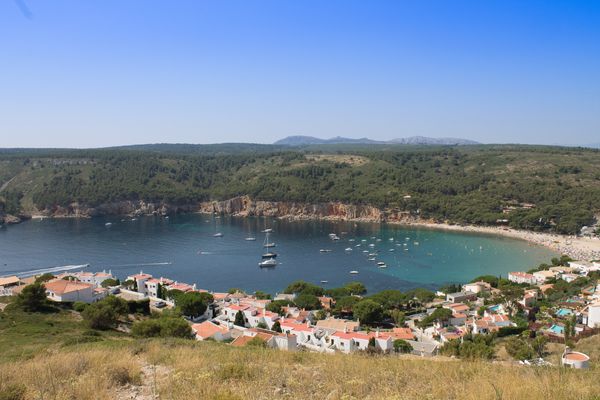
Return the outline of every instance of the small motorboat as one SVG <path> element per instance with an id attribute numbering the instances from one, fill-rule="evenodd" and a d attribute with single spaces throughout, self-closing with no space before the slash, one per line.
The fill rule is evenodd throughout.
<path id="1" fill-rule="evenodd" d="M 354 250 L 350 247 L 349 247 L 345 249 L 346 252 L 350 252 Z"/>
<path id="2" fill-rule="evenodd" d="M 262 255 L 262 258 L 265 259 L 273 258 L 273 259 L 277 257 L 277 254 L 272 252 L 267 252 Z"/>
<path id="3" fill-rule="evenodd" d="M 414 245 L 419 245 L 419 243 L 420 242 L 416 241 L 415 240 Z"/>
<path id="4" fill-rule="evenodd" d="M 347 241 L 351 242 L 354 242 L 355 240 L 356 239 L 352 238 Z"/>
<path id="5" fill-rule="evenodd" d="M 277 261 L 273 258 L 269 258 L 258 263 L 258 264 L 261 268 L 268 267 L 274 267 L 277 265 Z"/>
<path id="6" fill-rule="evenodd" d="M 381 265 L 378 265 L 378 268 L 387 268 L 387 265 L 385 264 Z"/>
<path id="7" fill-rule="evenodd" d="M 256 238 L 254 237 L 247 237 L 246 236 L 245 241 L 256 241 Z"/>
<path id="8" fill-rule="evenodd" d="M 368 252 L 370 251 L 366 250 L 361 251 L 366 254 L 366 253 L 370 253 Z"/>
<path id="9" fill-rule="evenodd" d="M 273 229 L 269 228 L 262 230 L 263 233 L 269 233 L 273 232 Z"/>
<path id="10" fill-rule="evenodd" d="M 223 233 L 219 232 L 217 233 L 216 233 L 212 236 L 215 237 L 222 237 L 224 236 Z"/>
<path id="11" fill-rule="evenodd" d="M 370 261 L 374 261 L 377 259 L 374 257 L 369 257 L 368 260 Z"/>
<path id="12" fill-rule="evenodd" d="M 352 274 L 358 274 L 359 272 L 355 270 L 353 270 L 348 273 Z"/>
<path id="13" fill-rule="evenodd" d="M 112 223 L 110 222 L 108 222 L 104 224 L 106 225 L 104 226 L 108 227 L 112 226 Z"/>
<path id="14" fill-rule="evenodd" d="M 375 248 L 375 244 L 371 243 L 370 245 L 369 243 L 369 247 L 373 248 L 374 246 Z"/>
<path id="15" fill-rule="evenodd" d="M 381 267 L 381 266 L 385 266 L 386 265 L 385 262 L 381 261 L 380 261 L 376 263 L 378 264 L 377 265 Z"/>
<path id="16" fill-rule="evenodd" d="M 390 251 L 388 252 L 393 252 L 396 250 L 392 248 L 388 250 Z"/>
<path id="17" fill-rule="evenodd" d="M 319 252 L 322 253 L 329 253 L 333 251 L 329 249 L 328 249 L 320 249 Z"/>
<path id="18" fill-rule="evenodd" d="M 328 282 L 328 280 L 321 280 L 320 283 L 325 284 L 329 283 Z"/>

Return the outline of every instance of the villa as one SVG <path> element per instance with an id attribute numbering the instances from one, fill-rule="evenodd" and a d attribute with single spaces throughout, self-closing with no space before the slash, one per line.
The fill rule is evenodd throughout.
<path id="1" fill-rule="evenodd" d="M 197 340 L 203 340 L 212 339 L 218 341 L 222 341 L 227 340 L 231 338 L 231 330 L 227 327 L 222 325 L 218 325 L 210 321 L 206 321 L 198 324 L 193 324 L 191 327 Z"/>
<path id="2" fill-rule="evenodd" d="M 57 302 L 73 302 L 77 301 L 87 303 L 92 303 L 105 297 L 108 291 L 97 291 L 93 284 L 61 279 L 56 279 L 45 284 L 46 291 L 48 299 Z"/>
<path id="3" fill-rule="evenodd" d="M 538 283 L 538 281 L 536 277 L 532 274 L 527 273 L 518 271 L 519 272 L 509 272 L 508 275 L 508 280 L 517 283 L 524 283 L 533 285 L 537 283 Z"/>

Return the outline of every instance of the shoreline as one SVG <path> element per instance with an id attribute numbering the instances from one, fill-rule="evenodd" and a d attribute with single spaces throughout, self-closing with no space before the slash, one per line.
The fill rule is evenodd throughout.
<path id="1" fill-rule="evenodd" d="M 481 233 L 523 240 L 533 244 L 543 246 L 557 252 L 561 255 L 564 254 L 576 260 L 590 261 L 600 259 L 600 238 L 589 238 L 548 233 L 519 230 L 506 227 L 495 227 L 468 225 L 455 225 L 444 223 L 437 223 L 421 221 L 413 221 L 415 222 L 391 223 L 401 225 L 426 228 L 436 230 L 471 233 Z"/>

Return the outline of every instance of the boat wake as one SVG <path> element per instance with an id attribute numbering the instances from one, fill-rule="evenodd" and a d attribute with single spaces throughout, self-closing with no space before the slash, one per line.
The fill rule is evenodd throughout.
<path id="1" fill-rule="evenodd" d="M 62 266 L 52 267 L 37 269 L 33 270 L 16 272 L 17 277 L 28 277 L 48 273 L 53 273 L 58 272 L 78 269 L 82 269 L 86 268 L 90 266 L 90 264 L 83 264 L 79 265 L 68 265 Z"/>

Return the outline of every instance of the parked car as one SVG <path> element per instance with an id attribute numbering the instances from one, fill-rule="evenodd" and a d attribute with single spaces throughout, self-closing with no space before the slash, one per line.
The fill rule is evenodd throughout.
<path id="1" fill-rule="evenodd" d="M 166 303 L 163 301 L 157 301 L 153 303 L 153 306 L 156 308 L 162 308 L 166 306 Z"/>

